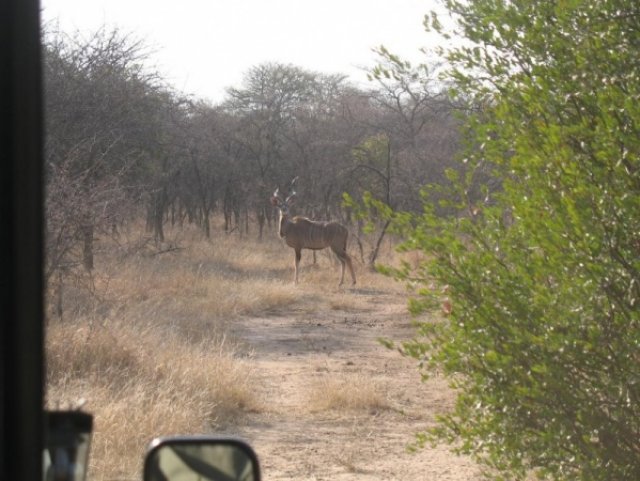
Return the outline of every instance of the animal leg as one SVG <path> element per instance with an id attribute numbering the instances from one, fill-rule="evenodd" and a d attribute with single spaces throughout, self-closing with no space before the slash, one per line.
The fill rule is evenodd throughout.
<path id="1" fill-rule="evenodd" d="M 298 282 L 298 273 L 299 265 L 301 257 L 301 250 L 297 249 L 295 251 L 294 276 L 294 282 L 297 286 Z"/>
<path id="2" fill-rule="evenodd" d="M 341 276 L 340 285 L 342 285 L 344 281 L 345 265 L 348 267 L 352 278 L 352 285 L 356 285 L 356 279 L 355 274 L 350 256 L 346 252 L 345 250 L 339 251 L 341 250 L 333 250 L 339 260 L 341 264 Z"/>

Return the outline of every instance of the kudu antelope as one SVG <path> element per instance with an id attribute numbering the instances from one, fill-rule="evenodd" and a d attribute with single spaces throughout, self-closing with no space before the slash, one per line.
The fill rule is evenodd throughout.
<path id="1" fill-rule="evenodd" d="M 348 266 L 352 279 L 352 285 L 357 284 L 351 258 L 346 251 L 348 235 L 347 228 L 336 222 L 327 222 L 315 221 L 300 216 L 290 217 L 289 207 L 295 202 L 296 196 L 295 191 L 285 197 L 280 192 L 278 187 L 271 198 L 271 203 L 279 209 L 280 216 L 279 223 L 279 236 L 285 240 L 287 245 L 295 250 L 294 277 L 294 283 L 298 284 L 298 272 L 302 249 L 318 250 L 330 247 L 341 262 L 341 272 L 340 285 L 344 283 L 345 265 Z"/>

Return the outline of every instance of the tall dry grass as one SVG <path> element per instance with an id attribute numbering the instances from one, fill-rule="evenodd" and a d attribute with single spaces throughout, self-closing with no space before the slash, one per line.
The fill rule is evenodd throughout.
<path id="1" fill-rule="evenodd" d="M 219 234 L 214 241 L 206 241 L 195 231 L 188 236 L 182 231 L 174 233 L 171 244 L 157 246 L 145 239 L 142 228 L 124 232 L 118 243 L 106 238 L 97 245 L 95 270 L 90 275 L 70 270 L 49 288 L 46 339 L 47 378 L 46 401 L 49 408 L 64 407 L 75 404 L 81 399 L 86 401 L 86 409 L 94 414 L 95 424 L 91 457 L 90 477 L 97 480 L 138 479 L 145 447 L 153 437 L 166 434 L 211 432 L 215 428 L 241 422 L 245 412 L 262 410 L 262 402 L 256 395 L 255 384 L 259 382 L 252 369 L 248 351 L 227 333 L 227 325 L 239 316 L 274 310 L 295 302 L 296 294 L 291 284 L 283 279 L 277 244 L 259 243 Z"/>
<path id="2" fill-rule="evenodd" d="M 316 310 L 320 301 L 325 309 L 363 309 L 362 300 L 337 288 L 340 267 L 327 255 L 318 253 L 318 266 L 311 265 L 311 254 L 304 253 L 300 286 L 293 286 L 293 252 L 273 235 L 263 241 L 215 232 L 211 241 L 205 240 L 197 230 L 182 229 L 167 233 L 168 242 L 156 246 L 138 225 L 121 231 L 119 239 L 100 239 L 96 247 L 95 268 L 91 275 L 70 269 L 49 288 L 46 341 L 47 371 L 46 402 L 52 408 L 72 404 L 81 399 L 87 400 L 86 409 L 94 414 L 95 423 L 89 476 L 94 480 L 139 479 L 144 449 L 154 436 L 179 433 L 202 433 L 242 422 L 246 413 L 264 410 L 263 401 L 256 396 L 256 387 L 261 382 L 251 364 L 251 355 L 241 341 L 230 336 L 228 326 L 239 316 L 263 315 L 284 310 L 302 312 Z M 350 379 L 324 380 L 312 396 L 319 403 L 312 409 L 375 409 L 384 407 L 386 402 L 379 389 L 364 380 Z M 388 289 L 388 283 L 356 262 L 359 285 L 371 289 Z"/>
<path id="3" fill-rule="evenodd" d="M 91 471 L 91 479 L 126 479 L 139 476 L 144 447 L 154 436 L 181 433 L 209 432 L 217 425 L 232 422 L 246 410 L 261 408 L 252 391 L 252 372 L 246 361 L 237 358 L 236 353 L 217 339 L 204 340 L 197 344 L 167 330 L 155 331 L 150 324 L 128 324 L 124 321 L 113 321 L 107 326 L 78 319 L 72 322 L 58 323 L 49 327 L 47 338 L 48 389 L 47 394 L 48 404 L 53 407 L 60 402 L 83 398 L 87 400 L 86 409 L 95 415 L 95 424 Z"/>
<path id="4" fill-rule="evenodd" d="M 311 412 L 332 410 L 343 411 L 361 411 L 376 412 L 390 407 L 384 386 L 372 380 L 369 376 L 354 374 L 343 374 L 336 376 L 325 376 L 315 382 L 309 390 L 307 406 Z"/>

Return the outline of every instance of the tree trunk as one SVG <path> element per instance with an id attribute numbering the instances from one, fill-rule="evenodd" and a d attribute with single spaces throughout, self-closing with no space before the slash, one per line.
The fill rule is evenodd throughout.
<path id="1" fill-rule="evenodd" d="M 263 239 L 263 234 L 265 222 L 265 210 L 262 206 L 257 209 L 257 217 L 259 228 L 259 232 L 258 239 L 261 240 Z"/>
<path id="2" fill-rule="evenodd" d="M 380 233 L 376 243 L 370 255 L 369 262 L 369 268 L 375 271 L 375 262 L 378 256 L 380 247 L 391 221 L 387 220 L 384 225 Z"/>
<path id="3" fill-rule="evenodd" d="M 94 264 L 93 243 L 94 237 L 94 224 L 90 221 L 85 223 L 80 227 L 83 244 L 83 265 L 86 270 L 89 271 L 93 270 Z"/>
<path id="4" fill-rule="evenodd" d="M 164 219 L 164 213 L 167 202 L 167 195 L 166 188 L 163 187 L 156 192 L 153 196 L 150 211 L 150 220 L 156 242 L 164 242 L 164 234 L 163 229 Z"/>

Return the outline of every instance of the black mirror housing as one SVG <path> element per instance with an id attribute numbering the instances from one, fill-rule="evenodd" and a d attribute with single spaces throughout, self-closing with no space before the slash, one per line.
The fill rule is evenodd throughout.
<path id="1" fill-rule="evenodd" d="M 187 481 L 196 479 L 210 481 L 260 481 L 260 470 L 257 456 L 249 444 L 236 438 L 209 436 L 173 436 L 154 439 L 150 444 L 145 459 L 143 477 L 144 481 Z"/>

